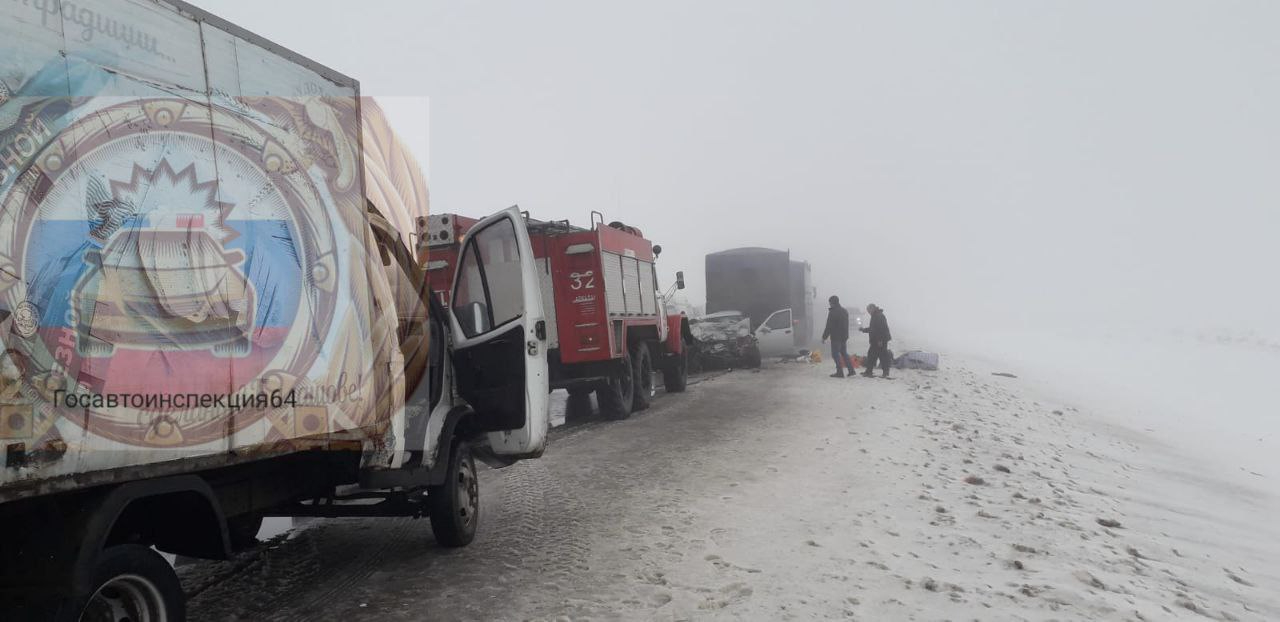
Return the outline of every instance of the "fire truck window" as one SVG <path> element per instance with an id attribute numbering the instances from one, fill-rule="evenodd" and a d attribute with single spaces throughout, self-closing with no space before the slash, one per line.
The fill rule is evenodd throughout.
<path id="1" fill-rule="evenodd" d="M 487 227 L 472 237 L 483 264 L 483 272 L 488 294 L 491 326 L 500 326 L 524 315 L 524 301 L 520 255 L 514 225 L 508 220 L 502 220 Z"/>
<path id="2" fill-rule="evenodd" d="M 461 260 L 460 270 L 453 295 L 453 311 L 466 337 L 474 337 L 487 331 L 491 326 L 483 278 L 474 242 L 469 242 L 465 248 Z"/>
<path id="3" fill-rule="evenodd" d="M 766 323 L 768 328 L 777 330 L 791 328 L 791 311 L 784 311 L 772 315 Z"/>

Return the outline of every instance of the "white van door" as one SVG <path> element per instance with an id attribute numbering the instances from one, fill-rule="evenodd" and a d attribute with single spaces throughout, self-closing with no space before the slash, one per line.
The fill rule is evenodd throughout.
<path id="1" fill-rule="evenodd" d="M 454 342 L 452 358 L 458 392 L 475 411 L 481 431 L 488 432 L 487 439 L 493 453 L 514 458 L 535 457 L 542 454 L 549 426 L 548 411 L 549 380 L 546 353 L 546 326 L 534 256 L 521 213 L 513 207 L 482 220 L 467 233 L 456 268 L 449 313 Z"/>
<path id="2" fill-rule="evenodd" d="M 759 349 L 762 357 L 780 357 L 794 354 L 797 350 L 794 343 L 792 320 L 792 309 L 782 309 L 774 312 L 756 331 Z"/>

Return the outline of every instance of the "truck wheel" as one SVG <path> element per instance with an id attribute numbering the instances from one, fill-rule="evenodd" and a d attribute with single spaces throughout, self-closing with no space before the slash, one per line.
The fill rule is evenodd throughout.
<path id="1" fill-rule="evenodd" d="M 682 392 L 686 390 L 689 370 L 689 353 L 690 343 L 684 342 L 681 354 L 670 359 L 667 366 L 663 370 L 664 386 L 666 391 L 670 393 Z"/>
<path id="2" fill-rule="evenodd" d="M 590 397 L 591 388 L 575 388 L 568 390 L 569 395 L 566 405 L 566 419 L 575 420 L 587 419 L 592 413 L 592 405 Z"/>
<path id="3" fill-rule="evenodd" d="M 148 547 L 135 544 L 125 544 L 111 547 L 102 552 L 96 561 L 93 573 L 92 591 L 88 595 L 78 619 L 86 621 L 143 621 L 180 622 L 185 619 L 185 597 L 176 573 L 166 560 Z"/>
<path id="4" fill-rule="evenodd" d="M 596 390 L 597 400 L 601 414 L 604 418 L 614 420 L 625 419 L 630 416 L 635 386 L 632 362 L 630 356 L 625 356 L 620 359 L 612 377 L 608 379 Z"/>
<path id="5" fill-rule="evenodd" d="M 435 538 L 440 545 L 452 548 L 466 546 L 474 539 L 479 517 L 479 494 L 475 463 L 469 444 L 456 441 L 450 455 L 450 461 L 444 485 L 428 487 L 429 516 Z"/>
<path id="6" fill-rule="evenodd" d="M 653 363 L 649 345 L 645 342 L 639 342 L 632 348 L 631 355 L 635 389 L 633 393 L 632 408 L 633 412 L 643 411 L 649 407 L 653 398 L 656 394 Z"/>

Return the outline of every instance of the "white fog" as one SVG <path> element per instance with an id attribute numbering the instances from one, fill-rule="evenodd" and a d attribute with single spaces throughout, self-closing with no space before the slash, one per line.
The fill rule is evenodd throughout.
<path id="1" fill-rule="evenodd" d="M 351 12 L 345 2 L 210 0 L 207 7 L 348 74 L 361 76 L 363 92 L 383 100 L 429 166 L 431 211 L 481 215 L 515 203 L 542 218 L 585 222 L 591 209 L 639 227 L 665 250 L 658 269 L 665 284 L 684 270 L 689 303 L 701 304 L 704 254 L 743 245 L 779 248 L 811 263 L 819 301 L 834 293 L 852 304 L 878 303 L 917 348 L 954 347 L 1041 363 L 1044 376 L 1071 373 L 1081 391 L 1113 384 L 1159 401 L 1159 411 L 1270 430 L 1253 438 L 1265 455 L 1280 450 L 1274 427 L 1280 396 L 1272 385 L 1239 380 L 1280 374 L 1280 288 L 1274 287 L 1280 227 L 1280 45 L 1272 35 L 1280 8 L 1266 3 L 1130 2 L 1021 3 L 817 2 L 379 2 Z M 1158 398 L 1191 385 L 1205 403 Z M 1272 482 L 1280 480 L 1280 464 L 1271 463 Z M 346 30 L 371 36 L 334 36 Z"/>

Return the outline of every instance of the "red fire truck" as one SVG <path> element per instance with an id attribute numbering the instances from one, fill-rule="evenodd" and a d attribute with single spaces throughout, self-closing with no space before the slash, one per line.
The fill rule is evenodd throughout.
<path id="1" fill-rule="evenodd" d="M 645 239 L 639 229 L 617 222 L 605 223 L 601 212 L 592 212 L 590 228 L 575 227 L 567 221 L 544 222 L 526 218 L 540 277 L 546 324 L 551 389 L 564 388 L 570 393 L 569 413 L 590 412 L 590 393 L 594 391 L 603 417 L 619 419 L 648 407 L 655 392 L 655 374 L 661 373 L 666 392 L 682 392 L 687 382 L 687 345 L 693 339 L 683 313 L 667 313 L 665 295 L 659 290 L 654 263 L 662 248 Z M 430 260 L 426 265 L 428 283 L 444 305 L 450 305 L 450 290 L 462 241 L 477 220 L 454 214 L 429 215 L 421 243 L 429 252 Z M 683 273 L 678 272 L 675 287 L 683 290 Z"/>

